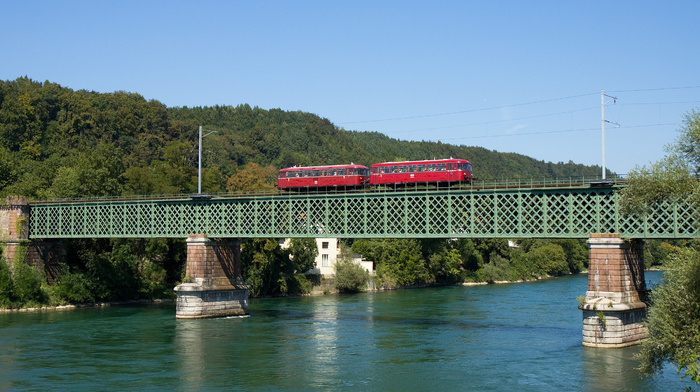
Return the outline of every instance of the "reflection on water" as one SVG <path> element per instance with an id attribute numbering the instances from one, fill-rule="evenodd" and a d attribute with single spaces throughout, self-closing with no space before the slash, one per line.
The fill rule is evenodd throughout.
<path id="1" fill-rule="evenodd" d="M 636 348 L 602 349 L 581 347 L 582 314 L 577 308 L 576 297 L 586 291 L 586 276 L 574 276 L 529 283 L 466 287 L 459 286 L 430 289 L 312 297 L 250 300 L 251 317 L 191 320 L 175 320 L 173 305 L 0 315 L 0 390 L 137 390 L 209 391 L 228 390 L 416 390 L 625 391 L 682 390 L 685 385 L 671 366 L 652 379 L 643 378 L 634 369 Z"/>

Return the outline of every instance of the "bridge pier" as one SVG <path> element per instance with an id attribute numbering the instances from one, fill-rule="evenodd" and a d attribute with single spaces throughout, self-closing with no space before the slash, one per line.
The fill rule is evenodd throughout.
<path id="1" fill-rule="evenodd" d="M 643 240 L 622 240 L 618 234 L 591 234 L 587 242 L 589 247 L 589 264 L 588 289 L 584 302 L 578 306 L 583 312 L 583 346 L 613 348 L 635 345 L 646 337 L 646 328 L 641 324 L 646 315 L 646 305 L 643 301 L 646 291 L 644 276 L 643 249 Z"/>
<path id="2" fill-rule="evenodd" d="M 14 261 L 19 258 L 31 266 L 35 267 L 44 273 L 49 284 L 54 284 L 60 272 L 60 264 L 65 260 L 66 254 L 65 243 L 60 240 L 49 240 L 29 241 L 28 237 L 29 231 L 29 224 L 30 208 L 26 197 L 11 196 L 6 198 L 6 206 L 0 206 L 0 240 L 3 249 L 1 254 L 10 269 L 14 268 Z"/>
<path id="3" fill-rule="evenodd" d="M 174 287 L 177 294 L 176 305 L 176 318 L 190 319 L 196 318 L 222 317 L 248 314 L 247 303 L 250 286 L 243 281 L 241 276 L 240 253 L 240 240 L 228 241 L 210 239 L 204 234 L 190 234 L 187 240 L 186 282 Z"/>

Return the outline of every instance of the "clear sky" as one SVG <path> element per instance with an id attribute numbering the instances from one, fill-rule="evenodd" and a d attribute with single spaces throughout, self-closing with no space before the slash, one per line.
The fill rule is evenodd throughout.
<path id="1" fill-rule="evenodd" d="M 606 125 L 606 167 L 620 174 L 662 158 L 665 145 L 675 140 L 685 113 L 700 106 L 700 1 L 331 1 L 180 1 L 170 0 L 68 1 L 0 0 L 0 80 L 12 80 L 23 75 L 38 81 L 51 81 L 76 90 L 136 92 L 170 106 L 248 105 L 314 113 L 347 130 L 376 131 L 401 140 L 430 140 L 524 154 L 543 161 L 601 164 L 601 90 L 617 99 L 606 98 L 605 119 L 615 123 Z"/>

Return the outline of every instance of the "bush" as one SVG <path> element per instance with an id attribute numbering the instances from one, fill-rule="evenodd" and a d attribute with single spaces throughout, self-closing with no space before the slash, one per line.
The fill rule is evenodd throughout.
<path id="1" fill-rule="evenodd" d="M 340 257 L 334 265 L 335 275 L 335 284 L 337 289 L 341 292 L 358 292 L 364 290 L 367 286 L 369 279 L 369 274 L 361 265 L 346 257 Z"/>
<path id="2" fill-rule="evenodd" d="M 95 301 L 95 296 L 93 292 L 93 286 L 91 278 L 83 273 L 77 272 L 72 273 L 68 272 L 64 272 L 60 278 L 60 282 L 53 288 L 53 292 L 58 298 L 65 301 L 82 303 Z"/>
<path id="3" fill-rule="evenodd" d="M 536 273 L 547 275 L 561 275 L 569 273 L 569 267 L 564 250 L 560 245 L 554 244 L 547 244 L 533 249 L 528 252 L 527 256 L 533 266 Z"/>
<path id="4" fill-rule="evenodd" d="M 140 287 L 140 293 L 144 296 L 150 299 L 167 297 L 171 290 L 167 283 L 166 276 L 167 278 L 167 272 L 163 266 L 148 260 L 144 262 L 141 271 L 141 275 L 142 281 Z"/>
<path id="5" fill-rule="evenodd" d="M 671 361 L 680 372 L 700 386 L 700 315 L 700 252 L 693 249 L 681 249 L 672 255 L 666 263 L 668 268 L 660 285 L 654 288 L 651 294 L 652 305 L 649 309 L 646 322 L 648 338 L 641 343 L 641 349 L 637 356 L 641 362 L 640 369 L 646 373 L 652 373 L 660 369 L 665 361 Z"/>
<path id="6" fill-rule="evenodd" d="M 30 266 L 21 258 L 17 258 L 14 263 L 13 268 L 13 278 L 14 282 L 13 289 L 14 296 L 20 305 L 35 305 L 43 303 L 45 299 L 45 295 L 41 289 L 43 278 L 42 274 L 36 267 Z"/>
<path id="7" fill-rule="evenodd" d="M 498 254 L 492 254 L 488 263 L 484 265 L 483 269 L 484 277 L 484 281 L 491 283 L 498 281 L 508 281 L 512 280 L 513 273 L 511 269 L 509 260 L 503 257 Z"/>
<path id="8" fill-rule="evenodd" d="M 4 257 L 0 257 L 0 308 L 4 308 L 11 307 L 14 301 L 14 286 L 10 270 L 5 261 Z"/>

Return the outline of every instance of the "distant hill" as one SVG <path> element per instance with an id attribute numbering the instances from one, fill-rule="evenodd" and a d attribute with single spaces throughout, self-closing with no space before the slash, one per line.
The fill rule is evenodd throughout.
<path id="1" fill-rule="evenodd" d="M 71 89 L 49 82 L 40 83 L 26 78 L 0 82 L 0 196 L 23 195 L 41 199 L 59 197 L 125 194 L 184 193 L 195 191 L 197 186 L 197 133 L 200 125 L 212 133 L 203 140 L 203 183 L 210 192 L 226 191 L 227 179 L 252 162 L 270 171 L 295 165 L 357 163 L 367 165 L 384 161 L 456 157 L 468 159 L 473 163 L 475 176 L 480 179 L 543 178 L 598 175 L 601 168 L 571 163 L 552 163 L 540 161 L 519 154 L 490 151 L 480 147 L 456 146 L 444 143 L 400 141 L 375 132 L 357 132 L 340 129 L 326 119 L 310 113 L 273 109 L 267 110 L 247 105 L 202 107 L 168 107 L 155 100 L 147 101 L 140 94 L 126 92 L 102 93 Z"/>

